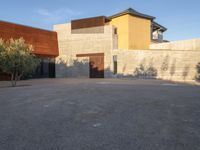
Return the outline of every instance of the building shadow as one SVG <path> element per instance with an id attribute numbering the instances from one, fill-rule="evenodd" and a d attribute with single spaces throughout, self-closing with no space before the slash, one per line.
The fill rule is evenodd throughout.
<path id="1" fill-rule="evenodd" d="M 176 59 L 174 58 L 170 68 L 170 73 L 171 79 L 173 77 L 176 71 Z"/>
<path id="2" fill-rule="evenodd" d="M 167 54 L 164 58 L 160 68 L 161 76 L 165 76 L 163 75 L 168 71 L 169 67 L 169 57 Z"/>
<path id="3" fill-rule="evenodd" d="M 55 76 L 60 77 L 89 77 L 89 62 L 86 60 L 79 61 L 78 59 L 74 60 L 72 60 L 69 62 L 63 61 L 65 60 L 60 59 L 56 64 L 56 69 L 57 75 Z"/>
<path id="4" fill-rule="evenodd" d="M 133 73 L 133 77 L 136 78 L 152 78 L 150 79 L 155 78 L 157 77 L 157 69 L 153 67 L 154 66 L 150 64 L 149 66 L 144 66 L 143 64 L 139 64 L 141 65 L 135 69 Z"/>
<path id="5" fill-rule="evenodd" d="M 196 80 L 196 81 L 200 82 L 200 61 L 196 66 L 197 73 L 195 78 Z"/>
<path id="6" fill-rule="evenodd" d="M 91 76 L 90 71 L 90 65 L 91 65 L 88 60 L 78 61 L 80 60 L 76 59 L 69 62 L 67 62 L 63 60 L 59 60 L 56 65 L 56 70 L 61 73 L 59 73 L 58 72 L 57 77 L 89 77 Z M 123 73 L 119 73 L 115 74 L 114 73 L 110 68 L 107 68 L 103 70 L 104 74 L 105 77 L 120 78 L 132 78 L 137 79 L 135 78 L 148 79 L 156 79 L 157 75 L 157 69 L 153 67 L 153 64 L 151 63 L 146 66 L 145 67 L 142 63 L 130 74 L 124 75 Z M 93 68 L 95 71 L 95 69 L 97 70 L 99 69 L 97 68 Z M 100 71 L 96 71 L 98 72 Z"/>
<path id="7" fill-rule="evenodd" d="M 183 80 L 187 80 L 186 79 L 189 73 L 190 69 L 190 65 L 185 65 L 183 70 L 182 77 L 183 75 Z"/>
<path id="8" fill-rule="evenodd" d="M 148 65 L 145 60 L 145 58 L 140 64 L 139 66 L 135 68 L 133 72 L 129 74 L 124 74 L 124 70 L 125 67 L 122 68 L 122 71 L 123 73 L 117 73 L 115 74 L 108 68 L 104 71 L 108 73 L 113 77 L 118 78 L 124 78 L 139 79 L 156 79 L 157 77 L 158 72 L 156 68 L 154 66 L 152 62 L 151 61 Z"/>

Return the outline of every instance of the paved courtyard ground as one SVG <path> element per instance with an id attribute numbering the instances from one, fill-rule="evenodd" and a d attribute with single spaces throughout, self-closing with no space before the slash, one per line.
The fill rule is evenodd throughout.
<path id="1" fill-rule="evenodd" d="M 42 80 L 32 80 L 20 82 L 21 86 L 14 88 L 7 87 L 8 82 L 0 82 L 0 150 L 200 150 L 200 87 L 183 84 L 177 84 L 169 82 L 156 80 L 106 79 L 44 79 Z"/>

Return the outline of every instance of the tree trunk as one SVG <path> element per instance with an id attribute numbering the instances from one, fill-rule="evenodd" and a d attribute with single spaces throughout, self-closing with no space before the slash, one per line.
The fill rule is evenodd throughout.
<path id="1" fill-rule="evenodd" d="M 14 82 L 15 86 L 16 86 L 18 79 L 18 73 L 16 73 L 15 76 Z"/>
<path id="2" fill-rule="evenodd" d="M 17 83 L 17 81 L 19 81 L 21 79 L 22 75 L 23 74 L 19 75 L 18 73 L 12 73 L 11 76 L 11 81 L 12 87 L 16 87 Z"/>
<path id="3" fill-rule="evenodd" d="M 14 78 L 15 74 L 13 72 L 11 75 L 11 84 L 13 88 L 15 86 L 14 82 Z"/>

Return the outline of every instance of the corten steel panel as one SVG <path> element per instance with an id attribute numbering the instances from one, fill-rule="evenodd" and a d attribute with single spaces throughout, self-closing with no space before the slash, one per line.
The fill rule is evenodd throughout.
<path id="1" fill-rule="evenodd" d="M 86 18 L 85 19 L 73 20 L 71 22 L 71 28 L 72 30 L 85 28 L 96 27 L 100 26 L 104 26 L 105 24 L 108 20 L 105 16 L 99 16 L 101 17 Z"/>
<path id="2" fill-rule="evenodd" d="M 40 29 L 12 23 L 1 21 L 0 22 L 0 38 L 7 40 L 11 38 L 17 39 L 18 38 L 23 37 L 25 40 L 25 42 L 32 45 L 34 49 L 33 53 L 40 56 L 51 57 L 57 57 L 59 54 L 58 48 L 57 33 L 52 31 L 44 30 Z"/>

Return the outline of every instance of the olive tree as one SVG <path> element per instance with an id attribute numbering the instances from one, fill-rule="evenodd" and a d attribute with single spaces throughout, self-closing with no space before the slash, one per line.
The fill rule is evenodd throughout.
<path id="1" fill-rule="evenodd" d="M 11 80 L 12 86 L 16 86 L 17 81 L 20 80 L 23 75 L 27 75 L 33 72 L 39 64 L 40 60 L 33 54 L 32 53 L 33 49 L 31 45 L 25 43 L 25 40 L 22 38 L 18 39 L 11 39 L 7 41 L 0 39 L 0 67 L 2 71 L 11 75 Z"/>

